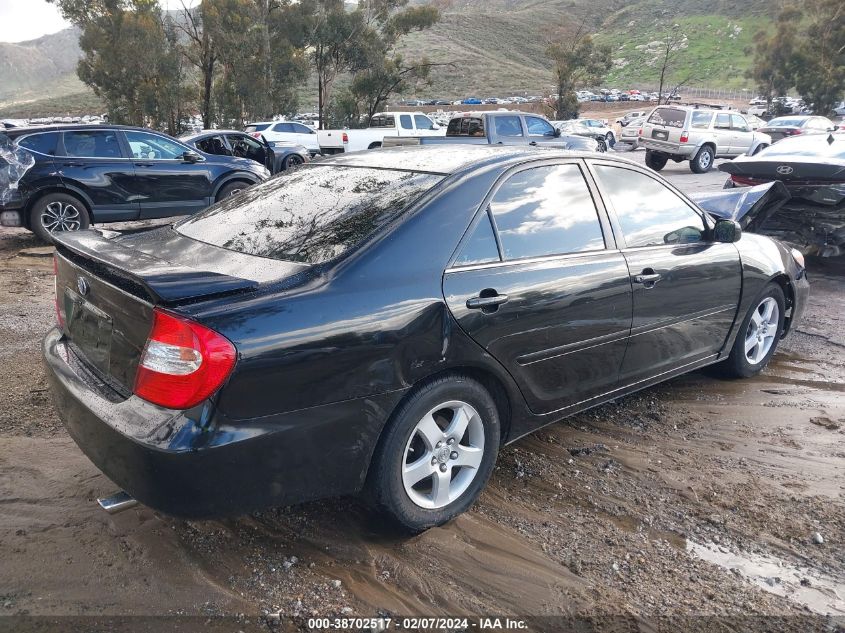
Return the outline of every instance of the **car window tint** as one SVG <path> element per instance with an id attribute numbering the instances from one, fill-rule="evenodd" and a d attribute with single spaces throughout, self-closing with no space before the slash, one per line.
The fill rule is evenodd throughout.
<path id="1" fill-rule="evenodd" d="M 63 137 L 65 155 L 73 157 L 106 158 L 123 158 L 116 132 L 112 131 L 90 130 L 64 132 Z"/>
<path id="2" fill-rule="evenodd" d="M 421 195 L 442 180 L 444 176 L 396 170 L 316 165 L 286 172 L 231 198 L 227 198 L 205 211 L 177 224 L 179 232 L 194 239 L 238 252 L 264 257 L 312 264 L 321 263 L 341 256 L 396 219 Z"/>
<path id="3" fill-rule="evenodd" d="M 133 158 L 141 158 L 151 160 L 169 160 L 180 159 L 186 150 L 180 145 L 164 137 L 144 132 L 126 130 L 124 133 L 127 141 L 129 143 Z"/>
<path id="4" fill-rule="evenodd" d="M 648 118 L 648 123 L 656 125 L 678 128 L 682 128 L 686 119 L 686 111 L 675 108 L 657 107 Z"/>
<path id="5" fill-rule="evenodd" d="M 295 123 L 290 124 L 292 129 L 295 133 L 304 134 L 311 134 L 312 130 L 306 126 L 301 124 Z"/>
<path id="6" fill-rule="evenodd" d="M 196 142 L 197 148 L 206 153 L 217 155 L 232 155 L 224 143 L 221 137 L 217 136 L 213 136 Z"/>
<path id="7" fill-rule="evenodd" d="M 534 136 L 554 136 L 554 128 L 548 121 L 535 117 L 526 116 L 525 119 L 529 135 Z"/>
<path id="8" fill-rule="evenodd" d="M 498 190 L 491 201 L 491 208 L 499 234 L 505 260 L 603 249 L 605 245 L 596 209 L 589 190 L 578 166 L 573 164 L 532 168 L 519 172 L 510 177 Z"/>
<path id="9" fill-rule="evenodd" d="M 395 125 L 394 115 L 381 115 L 379 116 L 374 116 L 371 121 L 370 127 L 378 127 L 393 128 Z"/>
<path id="10" fill-rule="evenodd" d="M 522 131 L 519 116 L 497 116 L 493 118 L 495 131 L 498 136 L 507 137 L 522 137 Z"/>
<path id="11" fill-rule="evenodd" d="M 413 128 L 412 123 L 411 115 L 405 114 L 400 115 L 400 123 L 402 128 L 408 130 Z"/>
<path id="12" fill-rule="evenodd" d="M 595 169 L 603 194 L 613 207 L 627 245 L 633 247 L 669 244 L 684 244 L 700 242 L 703 238 L 704 225 L 701 216 L 676 194 L 657 180 L 633 170 L 602 165 L 596 165 Z"/>
<path id="13" fill-rule="evenodd" d="M 273 131 L 283 133 L 293 133 L 294 131 L 292 125 L 289 123 L 280 123 L 273 126 Z"/>
<path id="14" fill-rule="evenodd" d="M 415 125 L 418 130 L 431 130 L 434 126 L 432 121 L 427 117 L 423 115 L 414 115 L 414 121 Z"/>
<path id="15" fill-rule="evenodd" d="M 700 111 L 694 111 L 691 116 L 691 127 L 698 129 L 707 129 L 709 126 L 712 119 L 712 113 Z"/>
<path id="16" fill-rule="evenodd" d="M 489 216 L 486 211 L 472 231 L 471 235 L 465 243 L 454 263 L 455 266 L 497 262 L 501 260 Z"/>
<path id="17" fill-rule="evenodd" d="M 18 141 L 18 145 L 34 152 L 47 155 L 55 155 L 58 142 L 58 132 L 49 132 L 45 133 L 35 134 L 26 137 Z"/>

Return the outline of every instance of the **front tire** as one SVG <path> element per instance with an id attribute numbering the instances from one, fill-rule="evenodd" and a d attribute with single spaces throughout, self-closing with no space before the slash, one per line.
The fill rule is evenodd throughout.
<path id="1" fill-rule="evenodd" d="M 417 533 L 445 523 L 467 510 L 479 496 L 491 473 L 498 453 L 500 438 L 500 422 L 497 408 L 490 394 L 480 383 L 463 374 L 448 374 L 418 388 L 394 413 L 385 429 L 371 466 L 367 485 L 370 498 L 378 509 L 407 531 Z"/>
<path id="2" fill-rule="evenodd" d="M 777 283 L 770 283 L 755 301 L 742 323 L 729 356 L 720 367 L 728 377 L 747 378 L 760 373 L 768 364 L 775 352 L 783 330 L 785 315 L 785 300 L 783 291 Z"/>
<path id="3" fill-rule="evenodd" d="M 53 234 L 61 232 L 86 230 L 90 225 L 90 218 L 87 208 L 81 200 L 72 195 L 64 193 L 52 193 L 41 198 L 34 203 L 30 211 L 30 218 L 29 227 L 40 240 L 49 243 L 54 243 Z"/>
<path id="4" fill-rule="evenodd" d="M 714 154 L 713 149 L 709 146 L 706 145 L 701 147 L 695 157 L 690 162 L 690 168 L 693 173 L 699 174 L 708 172 L 712 167 L 714 159 Z"/>

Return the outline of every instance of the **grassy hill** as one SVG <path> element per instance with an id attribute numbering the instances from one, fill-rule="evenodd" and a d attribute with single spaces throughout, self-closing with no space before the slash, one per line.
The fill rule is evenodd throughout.
<path id="1" fill-rule="evenodd" d="M 553 90 L 550 64 L 544 53 L 547 34 L 577 11 L 581 11 L 595 0 L 452 0 L 440 23 L 426 32 L 412 34 L 405 39 L 401 50 L 408 60 L 425 56 L 433 62 L 449 62 L 453 65 L 433 69 L 431 85 L 421 85 L 414 96 L 447 98 L 500 96 L 547 93 Z M 611 45 L 615 64 L 604 84 L 621 88 L 655 86 L 658 72 L 656 43 L 672 27 L 686 36 L 684 49 L 679 52 L 671 70 L 674 82 L 692 76 L 689 85 L 727 88 L 750 87 L 744 75 L 752 60 L 745 54 L 755 30 L 770 25 L 772 12 L 777 9 L 767 0 L 650 0 L 607 0 L 596 21 L 601 23 L 596 40 Z M 0 44 L 0 116 L 39 116 L 101 112 L 101 102 L 76 78 L 75 68 L 78 57 L 77 30 L 69 30 L 22 44 Z M 307 84 L 302 102 L 304 108 L 314 100 L 312 81 Z"/>

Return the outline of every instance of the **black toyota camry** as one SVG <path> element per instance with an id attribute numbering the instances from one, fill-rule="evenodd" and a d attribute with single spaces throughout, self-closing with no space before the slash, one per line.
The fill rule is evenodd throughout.
<path id="1" fill-rule="evenodd" d="M 801 257 L 774 240 L 743 232 L 733 220 L 716 220 L 647 168 L 604 155 L 512 148 L 431 146 L 342 155 L 286 172 L 181 222 L 146 233 L 116 237 L 92 231 L 59 235 L 56 259 L 57 326 L 45 337 L 43 349 L 57 406 L 71 436 L 97 466 L 136 500 L 170 514 L 195 517 L 225 515 L 321 497 L 363 493 L 375 506 L 413 532 L 439 525 L 469 508 L 486 483 L 502 445 L 565 416 L 703 366 L 717 363 L 725 374 L 746 378 L 762 370 L 802 312 L 809 291 Z"/>

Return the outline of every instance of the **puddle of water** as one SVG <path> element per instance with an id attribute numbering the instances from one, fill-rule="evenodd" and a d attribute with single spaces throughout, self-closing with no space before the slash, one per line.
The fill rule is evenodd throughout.
<path id="1" fill-rule="evenodd" d="M 792 565 L 776 557 L 729 551 L 712 543 L 702 544 L 687 540 L 687 551 L 701 559 L 721 567 L 751 582 L 765 591 L 781 596 L 805 606 L 815 613 L 822 615 L 845 615 L 845 582 L 816 572 L 811 569 Z"/>

